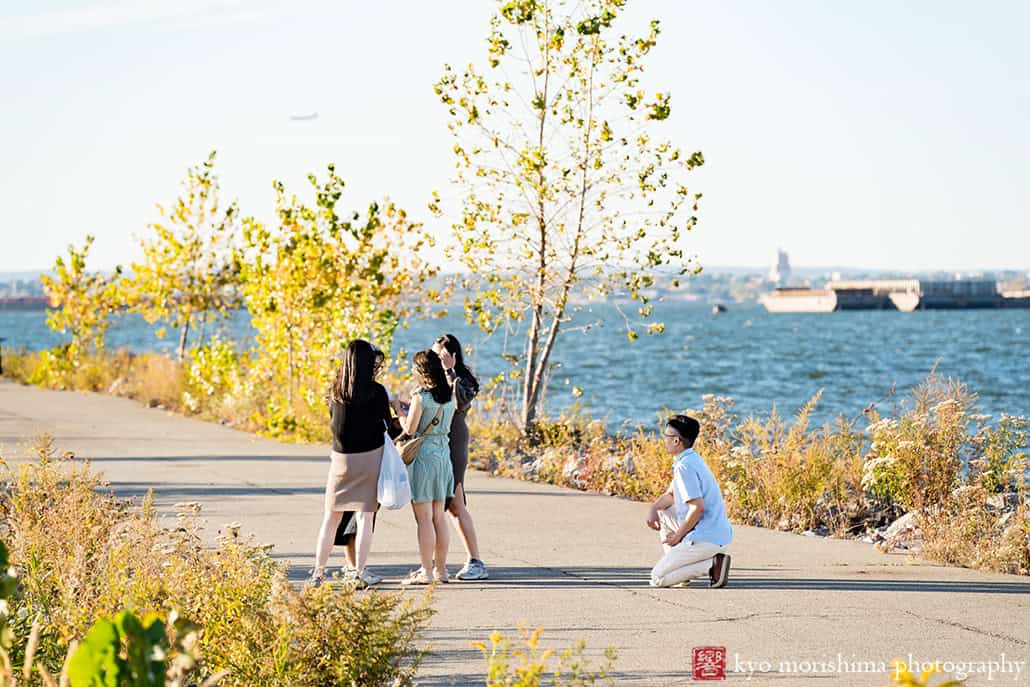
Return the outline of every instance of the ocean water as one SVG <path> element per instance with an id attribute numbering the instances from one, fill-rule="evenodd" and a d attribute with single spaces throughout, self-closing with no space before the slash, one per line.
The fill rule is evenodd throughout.
<path id="1" fill-rule="evenodd" d="M 885 412 L 902 399 L 909 387 L 923 379 L 938 360 L 938 372 L 959 378 L 978 394 L 982 411 L 991 414 L 1030 415 L 1030 310 L 989 310 L 901 312 L 861 311 L 820 314 L 771 314 L 754 304 L 729 305 L 729 312 L 712 316 L 709 306 L 691 303 L 657 303 L 654 318 L 667 324 L 665 333 L 628 342 L 624 321 L 613 305 L 595 304 L 577 315 L 573 328 L 591 325 L 587 331 L 569 331 L 559 337 L 545 401 L 551 412 L 579 403 L 593 415 L 613 423 L 654 425 L 663 407 L 677 410 L 700 407 L 704 393 L 732 396 L 739 416 L 766 415 L 775 406 L 781 414 L 791 415 L 820 389 L 824 393 L 814 417 L 821 422 L 840 414 L 857 418 L 868 404 L 876 401 Z M 483 377 L 504 369 L 503 350 L 520 351 L 521 332 L 488 336 L 464 322 L 457 308 L 445 319 L 413 320 L 396 335 L 393 352 L 428 347 L 440 333 L 451 332 L 474 351 L 468 362 Z M 0 335 L 6 348 L 43 350 L 63 340 L 45 326 L 45 311 L 0 312 Z M 108 334 L 108 346 L 173 352 L 178 339 L 174 330 L 164 339 L 156 339 L 153 327 L 132 315 L 117 319 Z M 241 312 L 214 327 L 224 336 L 245 346 L 254 339 L 246 312 Z M 886 398 L 893 385 L 897 390 L 893 398 Z"/>

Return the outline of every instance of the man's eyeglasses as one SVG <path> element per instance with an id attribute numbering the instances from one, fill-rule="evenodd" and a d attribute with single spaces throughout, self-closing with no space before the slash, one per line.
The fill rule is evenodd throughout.
<path id="1" fill-rule="evenodd" d="M 664 438 L 676 439 L 680 438 L 680 434 L 675 434 L 663 433 Z"/>

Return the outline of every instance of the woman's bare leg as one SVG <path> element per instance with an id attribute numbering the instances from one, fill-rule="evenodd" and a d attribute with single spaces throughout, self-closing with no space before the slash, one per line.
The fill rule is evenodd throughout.
<path id="1" fill-rule="evenodd" d="M 480 560 L 478 541 L 472 518 L 465 504 L 464 485 L 458 482 L 455 486 L 455 493 L 450 505 L 449 512 L 453 517 L 468 558 Z"/>
<path id="2" fill-rule="evenodd" d="M 315 572 L 321 574 L 325 571 L 335 538 L 336 531 L 342 519 L 343 515 L 343 511 L 325 511 L 316 548 L 316 557 Z"/>
<path id="3" fill-rule="evenodd" d="M 357 518 L 356 549 L 356 559 L 354 564 L 360 574 L 365 568 L 372 541 L 374 512 L 359 512 L 354 516 Z"/>
<path id="4" fill-rule="evenodd" d="M 433 567 L 433 559 L 434 551 L 437 545 L 437 537 L 433 521 L 433 502 L 419 503 L 412 502 L 412 506 L 417 525 L 417 532 L 421 567 L 427 574 L 431 574 Z"/>
<path id="5" fill-rule="evenodd" d="M 432 507 L 432 521 L 435 534 L 435 544 L 434 553 L 435 567 L 436 571 L 442 575 L 446 575 L 446 560 L 449 543 L 449 528 L 443 501 L 433 501 L 431 505 Z"/>

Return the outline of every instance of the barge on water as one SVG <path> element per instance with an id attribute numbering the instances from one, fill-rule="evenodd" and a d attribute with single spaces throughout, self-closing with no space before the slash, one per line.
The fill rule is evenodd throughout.
<path id="1" fill-rule="evenodd" d="M 50 307 L 50 300 L 45 296 L 10 296 L 6 297 L 0 297 L 0 310 L 16 310 L 20 311 L 29 310 L 42 310 Z"/>
<path id="2" fill-rule="evenodd" d="M 792 312 L 832 312 L 840 310 L 894 310 L 910 312 L 915 310 L 1001 308 L 1030 308 L 1030 291 L 1000 292 L 995 281 L 974 279 L 944 280 L 903 279 L 899 280 L 835 280 L 828 283 L 825 289 L 797 288 L 778 288 L 759 300 L 769 312 L 777 313 Z"/>

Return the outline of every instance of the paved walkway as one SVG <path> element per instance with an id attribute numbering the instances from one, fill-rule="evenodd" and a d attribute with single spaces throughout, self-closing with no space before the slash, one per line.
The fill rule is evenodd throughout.
<path id="1" fill-rule="evenodd" d="M 467 491 L 493 579 L 484 583 L 454 583 L 441 587 L 435 597 L 436 615 L 428 638 L 435 650 L 423 668 L 423 685 L 483 685 L 483 661 L 469 642 L 486 639 L 494 628 L 512 634 L 521 622 L 545 628 L 543 645 L 557 648 L 583 638 L 595 656 L 609 644 L 619 650 L 617 685 L 689 685 L 693 646 L 726 647 L 728 680 L 743 684 L 883 685 L 887 676 L 866 666 L 910 655 L 919 661 L 1008 661 L 1007 673 L 971 676 L 968 685 L 1030 684 L 1027 665 L 1017 677 L 1011 662 L 1030 659 L 1030 579 L 937 566 L 905 555 L 885 555 L 860 542 L 818 539 L 749 527 L 736 527 L 731 585 L 723 591 L 697 587 L 656 590 L 646 586 L 646 573 L 660 551 L 654 534 L 643 525 L 644 507 L 638 503 L 470 472 Z M 153 487 L 160 509 L 182 500 L 201 501 L 213 533 L 222 524 L 238 520 L 289 565 L 290 578 L 301 581 L 312 564 L 326 469 L 326 447 L 282 444 L 217 425 L 191 420 L 127 400 L 91 394 L 45 391 L 0 380 L 0 453 L 10 460 L 40 431 L 54 434 L 60 448 L 91 459 L 121 494 L 141 494 Z M 417 563 L 414 523 L 409 510 L 382 513 L 371 559 L 372 568 L 394 582 Z M 456 536 L 452 538 L 452 571 L 463 559 Z"/>

